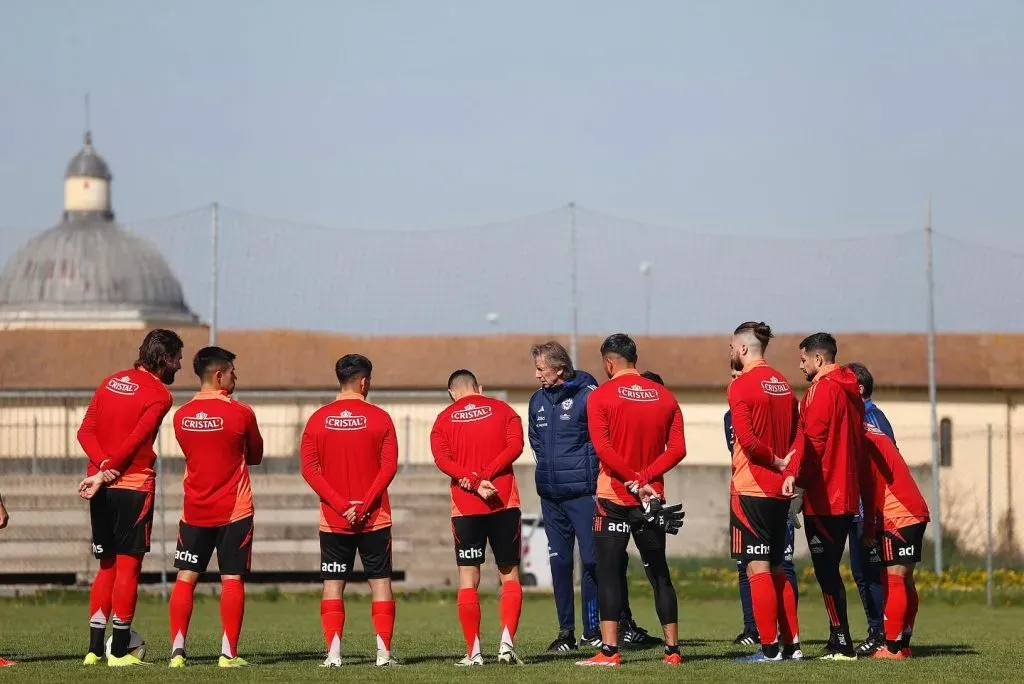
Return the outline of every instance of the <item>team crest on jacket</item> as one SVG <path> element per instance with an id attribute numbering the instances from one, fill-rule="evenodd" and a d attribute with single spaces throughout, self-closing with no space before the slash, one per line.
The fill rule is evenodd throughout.
<path id="1" fill-rule="evenodd" d="M 777 377 L 773 376 L 768 380 L 760 382 L 764 392 L 771 395 L 780 396 L 790 395 L 791 389 L 787 382 L 780 380 Z"/>
<path id="2" fill-rule="evenodd" d="M 106 385 L 107 389 L 118 394 L 129 396 L 134 395 L 139 388 L 138 384 L 131 381 L 131 378 L 127 375 L 117 378 L 111 378 Z"/>
<path id="3" fill-rule="evenodd" d="M 658 400 L 659 395 L 656 389 L 650 388 L 650 389 L 641 387 L 638 383 L 631 386 L 622 386 L 618 388 L 618 395 L 623 399 L 638 402 L 653 402 Z"/>
<path id="4" fill-rule="evenodd" d="M 329 430 L 340 431 L 351 431 L 364 429 L 367 425 L 367 417 L 360 415 L 356 415 L 347 410 L 343 410 L 339 415 L 328 416 L 325 421 L 325 428 Z"/>
<path id="5" fill-rule="evenodd" d="M 488 418 L 492 415 L 492 408 L 489 406 L 477 406 L 474 404 L 467 404 L 465 407 L 452 413 L 451 418 L 452 422 L 456 422 L 461 423 L 478 421 Z"/>
<path id="6" fill-rule="evenodd" d="M 181 422 L 182 429 L 186 431 L 205 432 L 219 431 L 223 429 L 224 421 L 222 417 L 215 416 L 211 417 L 206 413 L 201 411 L 192 417 L 184 417 Z"/>
<path id="7" fill-rule="evenodd" d="M 573 405 L 573 398 L 566 398 L 561 404 L 561 408 L 566 411 L 570 410 Z"/>

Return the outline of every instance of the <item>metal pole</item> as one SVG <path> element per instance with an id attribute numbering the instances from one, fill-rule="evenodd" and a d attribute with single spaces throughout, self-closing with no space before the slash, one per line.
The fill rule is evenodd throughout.
<path id="1" fill-rule="evenodd" d="M 218 243 L 219 233 L 219 204 L 215 201 L 212 206 L 211 245 L 211 285 L 210 289 L 211 305 L 209 336 L 209 346 L 215 346 L 217 338 L 218 316 L 218 276 L 219 247 Z"/>
<path id="2" fill-rule="evenodd" d="M 165 479 L 164 475 L 162 442 L 158 430 L 156 441 L 156 450 L 157 454 L 156 465 L 156 478 L 158 493 L 157 503 L 160 528 L 160 563 L 161 591 L 164 602 L 168 600 L 169 596 L 167 570 L 167 538 L 165 506 Z"/>
<path id="3" fill-rule="evenodd" d="M 993 513 L 992 488 L 993 472 L 993 428 L 990 423 L 987 428 L 987 544 L 986 567 L 986 605 L 990 607 L 993 605 Z"/>
<path id="4" fill-rule="evenodd" d="M 570 344 L 570 356 L 574 366 L 578 365 L 578 262 L 576 212 L 575 202 L 569 202 L 570 218 L 570 254 L 571 262 L 570 277 L 571 281 L 570 290 L 571 325 Z"/>
<path id="5" fill-rule="evenodd" d="M 943 541 L 940 494 L 940 467 L 936 375 L 936 344 L 934 288 L 931 198 L 927 201 L 925 230 L 927 287 L 928 297 L 927 335 L 929 402 L 930 406 L 932 459 L 933 497 L 932 506 L 935 527 L 935 571 L 940 575 L 943 571 L 943 556 L 942 545 Z"/>

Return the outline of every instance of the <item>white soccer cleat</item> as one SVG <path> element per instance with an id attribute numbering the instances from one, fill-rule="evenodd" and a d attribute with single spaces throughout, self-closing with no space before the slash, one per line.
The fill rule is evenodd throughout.
<path id="1" fill-rule="evenodd" d="M 483 666 L 484 662 L 482 654 L 479 653 L 473 656 L 466 656 L 455 664 L 458 668 L 459 667 Z"/>
<path id="2" fill-rule="evenodd" d="M 499 664 L 523 665 L 523 662 L 515 652 L 511 644 L 502 643 L 499 648 L 498 658 L 497 659 Z"/>
<path id="3" fill-rule="evenodd" d="M 340 655 L 329 655 L 321 665 L 320 667 L 325 668 L 340 668 L 342 665 L 342 660 Z"/>
<path id="4" fill-rule="evenodd" d="M 397 667 L 401 665 L 391 656 L 390 651 L 382 649 L 377 650 L 376 665 L 378 667 Z"/>

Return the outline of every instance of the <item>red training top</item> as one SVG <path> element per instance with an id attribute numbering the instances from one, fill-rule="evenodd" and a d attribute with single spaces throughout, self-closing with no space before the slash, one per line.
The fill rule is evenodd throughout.
<path id="1" fill-rule="evenodd" d="M 386 411 L 369 403 L 358 393 L 340 393 L 335 401 L 317 410 L 308 420 L 301 439 L 301 469 L 303 477 L 321 499 L 320 531 L 347 534 L 369 532 L 388 527 L 392 524 L 390 503 L 386 489 L 395 477 L 398 465 L 398 446 L 392 419 Z M 343 515 L 352 505 L 356 506 L 357 523 L 351 526 Z"/>
<path id="2" fill-rule="evenodd" d="M 520 507 L 519 493 L 512 465 L 524 449 L 524 439 L 521 418 L 506 402 L 478 394 L 470 394 L 459 399 L 440 413 L 436 419 L 430 435 L 431 450 L 437 467 L 451 478 L 451 517 L 486 514 Z M 485 500 L 475 491 L 481 480 L 488 480 L 497 488 L 498 494 Z M 470 480 L 473 491 L 464 490 L 458 483 L 463 477 Z"/>
<path id="3" fill-rule="evenodd" d="M 587 400 L 588 429 L 600 463 L 596 496 L 624 506 L 640 506 L 640 499 L 628 490 L 624 483 L 636 481 L 642 486 L 649 484 L 664 499 L 664 474 L 680 462 L 686 455 L 682 414 L 678 403 L 669 390 L 660 384 L 642 377 L 634 368 L 620 372 L 591 392 Z"/>
<path id="4" fill-rule="evenodd" d="M 865 423 L 866 436 L 865 445 L 868 458 L 864 461 L 871 485 L 864 488 L 865 536 L 874 536 L 878 529 L 895 532 L 901 528 L 930 520 L 928 506 L 902 456 L 890 438 L 871 424 Z"/>
<path id="5" fill-rule="evenodd" d="M 796 434 L 799 417 L 797 400 L 786 378 L 761 359 L 729 384 L 727 394 L 735 436 L 733 451 L 731 490 L 732 496 L 748 496 L 781 499 L 787 498 L 782 494 L 783 474 L 772 466 L 775 458 L 784 459 L 790 449 Z"/>
<path id="6" fill-rule="evenodd" d="M 793 447 L 796 452 L 785 472 L 785 476 L 795 476 L 798 485 L 805 489 L 803 510 L 805 515 L 820 516 L 854 514 L 858 513 L 860 492 L 858 463 L 862 456 L 864 436 L 863 426 L 865 409 L 856 377 L 851 370 L 832 364 L 822 368 L 801 401 L 799 426 Z"/>
<path id="7" fill-rule="evenodd" d="M 78 440 L 89 459 L 88 475 L 95 475 L 101 468 L 119 471 L 122 475 L 108 487 L 154 492 L 155 473 L 153 468 L 156 458 L 153 444 L 164 417 L 172 407 L 172 395 L 160 379 L 146 370 L 133 368 L 116 373 L 106 378 L 96 391 L 89 405 L 77 435 Z"/>
<path id="8" fill-rule="evenodd" d="M 231 398 L 224 392 L 201 392 L 175 412 L 173 423 L 176 437 L 185 458 L 184 494 L 182 520 L 186 524 L 203 527 L 218 527 L 252 516 L 254 511 L 248 465 L 260 464 L 263 456 L 263 441 L 253 410 L 248 406 Z"/>

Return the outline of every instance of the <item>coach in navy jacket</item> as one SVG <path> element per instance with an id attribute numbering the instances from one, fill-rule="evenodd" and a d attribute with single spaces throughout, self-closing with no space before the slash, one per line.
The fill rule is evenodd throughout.
<path id="1" fill-rule="evenodd" d="M 548 540 L 550 565 L 560 631 L 548 650 L 563 651 L 576 649 L 573 572 L 575 543 L 578 538 L 583 565 L 581 593 L 584 641 L 600 638 L 596 582 L 596 562 L 592 528 L 595 511 L 595 498 L 598 461 L 588 432 L 586 399 L 598 383 L 592 375 L 574 369 L 568 353 L 557 341 L 533 346 L 531 350 L 540 387 L 530 399 L 528 413 L 528 437 L 536 458 L 536 483 Z"/>

